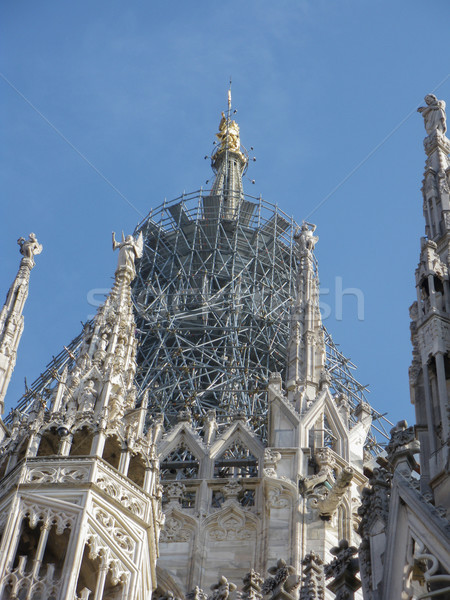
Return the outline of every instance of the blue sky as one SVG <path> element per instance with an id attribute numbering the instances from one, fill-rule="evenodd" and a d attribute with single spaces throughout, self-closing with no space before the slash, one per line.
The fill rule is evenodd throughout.
<path id="1" fill-rule="evenodd" d="M 358 379 L 371 387 L 370 402 L 394 422 L 404 417 L 415 422 L 409 396 L 407 372 L 411 356 L 408 309 L 414 298 L 414 272 L 424 229 L 420 188 L 424 165 L 422 118 L 415 111 L 426 93 L 436 89 L 436 95 L 450 102 L 450 84 L 447 36 L 450 9 L 447 1 L 281 0 L 142 2 L 5 2 L 0 6 L 0 115 L 2 132 L 0 180 L 3 207 L 0 236 L 0 291 L 5 295 L 20 262 L 16 238 L 34 231 L 45 247 L 34 268 L 25 314 L 25 327 L 7 406 L 12 407 L 23 392 L 24 375 L 30 383 L 73 336 L 93 310 L 86 299 L 90 289 L 109 288 L 117 259 L 111 251 L 111 230 L 130 232 L 152 206 L 203 186 L 212 173 L 204 156 L 210 152 L 231 75 L 234 104 L 244 146 L 253 146 L 257 162 L 252 164 L 244 184 L 247 193 L 262 196 L 299 220 L 307 217 L 316 224 L 320 241 L 316 248 L 322 286 L 331 290 L 324 298 L 333 311 L 325 323 L 342 349 L 358 366 Z M 336 320 L 334 293 L 337 276 L 345 287 L 359 288 L 364 296 L 364 320 L 358 320 L 355 297 L 343 297 L 342 319 Z"/>

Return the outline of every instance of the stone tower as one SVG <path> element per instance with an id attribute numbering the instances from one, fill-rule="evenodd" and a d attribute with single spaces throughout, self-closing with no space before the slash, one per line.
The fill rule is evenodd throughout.
<path id="1" fill-rule="evenodd" d="M 450 142 L 445 135 L 446 131 L 445 103 L 431 94 L 425 97 L 426 106 L 420 109 L 428 136 L 424 139 L 424 147 L 427 156 L 422 190 L 426 237 L 421 239 L 420 261 L 416 273 L 417 302 L 411 306 L 413 354 L 413 361 L 410 371 L 411 398 L 416 410 L 417 429 L 421 446 L 421 482 L 423 490 L 431 489 L 438 505 L 449 499 L 450 493 L 450 423 L 449 400 L 450 376 L 450 297 L 449 273 L 450 213 L 449 163 Z"/>
<path id="2" fill-rule="evenodd" d="M 221 319 L 233 306 L 232 322 L 238 332 L 224 359 L 231 359 L 229 377 L 234 383 L 231 396 L 210 396 L 210 407 L 202 401 L 202 387 L 197 386 L 197 396 L 179 408 L 175 420 L 164 414 L 167 403 L 161 402 L 161 429 L 156 441 L 160 463 L 165 525 L 161 535 L 156 596 L 203 597 L 205 591 L 227 585 L 217 579 L 250 582 L 252 573 L 296 573 L 303 578 L 294 587 L 304 600 L 335 597 L 325 586 L 324 563 L 329 562 L 343 537 L 351 544 L 360 544 L 357 531 L 360 490 L 367 482 L 363 467 L 372 458 L 367 449 L 374 411 L 367 403 L 346 396 L 328 372 L 326 337 L 320 314 L 318 268 L 313 249 L 318 241 L 314 225 L 307 223 L 293 229 L 290 249 L 276 241 L 264 245 L 260 229 L 269 241 L 269 226 L 252 227 L 249 217 L 255 208 L 243 193 L 241 176 L 246 164 L 237 136 L 238 126 L 223 115 L 218 136 L 220 143 L 212 157 L 216 178 L 210 193 L 203 198 L 203 212 L 190 221 L 185 202 L 171 209 L 184 234 L 178 266 L 188 252 L 187 238 L 197 229 L 197 251 L 211 258 L 213 247 L 206 252 L 208 234 L 222 251 L 213 262 L 195 257 L 177 272 L 177 281 L 197 276 L 195 269 L 187 270 L 196 258 L 201 275 L 216 279 L 215 295 L 224 289 L 235 279 L 234 293 L 241 303 L 226 296 L 226 304 L 207 303 L 206 285 L 201 297 L 191 298 L 182 312 L 178 306 L 170 312 L 169 285 L 162 286 L 164 271 L 155 269 L 161 225 L 152 216 L 139 228 L 149 247 L 139 266 L 147 278 L 150 260 L 160 290 L 167 293 L 150 299 L 154 310 L 139 322 L 157 329 L 159 336 L 167 336 L 168 315 L 181 314 L 177 321 L 173 320 L 163 366 L 170 360 L 174 368 L 185 358 L 183 341 L 172 359 L 173 340 L 187 328 L 195 336 L 195 323 L 210 332 L 220 306 Z M 271 298 L 263 286 L 270 284 L 258 259 L 277 269 L 276 280 L 282 283 L 283 269 L 289 268 L 289 311 L 274 314 L 284 315 L 286 331 L 277 373 L 272 362 L 265 400 L 254 407 L 266 406 L 266 430 L 261 429 L 259 420 L 252 418 L 252 405 L 244 402 L 249 396 L 248 380 L 258 373 L 258 364 L 247 363 L 248 377 L 238 371 L 242 364 L 231 354 L 249 345 L 244 333 L 253 323 L 244 313 L 251 310 L 257 328 L 260 306 L 253 297 L 259 277 L 259 295 L 266 294 L 265 317 L 270 314 L 270 303 L 277 295 L 272 286 Z M 260 334 L 255 351 L 270 357 L 271 341 Z M 144 338 L 141 379 L 145 381 L 151 361 Z M 224 326 L 211 341 L 221 353 L 227 332 Z M 249 237 L 262 246 L 261 258 L 246 250 Z M 255 265 L 257 277 L 251 280 L 246 269 L 246 260 Z M 166 377 L 154 391 L 154 401 L 163 396 L 160 388 L 169 385 Z M 199 375 L 205 354 L 197 354 L 195 359 Z M 184 376 L 182 368 L 170 372 L 179 382 Z M 137 298 L 143 304 L 142 283 L 138 283 Z M 205 224 L 206 208 L 215 207 Z M 193 363 L 186 362 L 186 378 Z M 170 240 L 166 225 L 165 244 Z M 218 367 L 216 378 L 223 375 Z"/>
<path id="3" fill-rule="evenodd" d="M 410 374 L 411 401 L 415 406 L 417 424 L 411 428 L 403 420 L 391 429 L 391 441 L 386 447 L 386 453 L 369 475 L 369 485 L 362 491 L 362 504 L 358 511 L 361 517 L 359 529 L 362 539 L 359 551 L 362 586 L 365 600 L 383 600 L 390 598 L 403 598 L 409 600 L 450 597 L 450 524 L 448 519 L 450 507 L 449 456 L 449 399 L 448 395 L 450 335 L 449 257 L 450 221 L 449 183 L 450 167 L 448 157 L 450 143 L 446 136 L 445 103 L 430 94 L 425 97 L 426 106 L 418 109 L 424 117 L 427 136 L 424 142 L 427 157 L 422 191 L 426 236 L 421 239 L 420 260 L 416 273 L 417 300 L 410 309 L 413 358 Z M 420 453 L 420 466 L 414 456 Z"/>
<path id="4" fill-rule="evenodd" d="M 0 595 L 1 599 L 60 600 L 64 599 L 117 600 L 149 598 L 155 585 L 155 565 L 160 524 L 158 470 L 152 427 L 144 436 L 145 402 L 136 409 L 135 369 L 136 341 L 130 284 L 135 275 L 134 260 L 141 250 L 138 242 L 130 236 L 119 244 L 119 260 L 111 293 L 93 321 L 84 328 L 81 344 L 60 375 L 55 372 L 53 386 L 45 396 L 37 394 L 27 411 L 14 410 L 0 448 L 0 513 L 2 536 L 0 550 Z"/>

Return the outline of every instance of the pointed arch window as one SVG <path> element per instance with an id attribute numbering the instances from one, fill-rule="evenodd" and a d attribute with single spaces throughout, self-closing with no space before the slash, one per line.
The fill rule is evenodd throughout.
<path id="1" fill-rule="evenodd" d="M 234 477 L 245 478 L 258 476 L 258 460 L 241 442 L 236 441 L 231 445 L 215 460 L 214 467 L 214 477 L 227 478 Z"/>
<path id="2" fill-rule="evenodd" d="M 194 479 L 198 478 L 199 466 L 199 461 L 186 446 L 179 446 L 161 461 L 160 467 L 161 469 L 161 478 L 163 481 L 187 479 Z"/>

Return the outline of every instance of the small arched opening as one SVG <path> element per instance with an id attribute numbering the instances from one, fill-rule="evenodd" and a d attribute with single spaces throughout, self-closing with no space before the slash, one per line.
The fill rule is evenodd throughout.
<path id="1" fill-rule="evenodd" d="M 143 487 L 144 483 L 145 471 L 145 463 L 141 455 L 137 454 L 133 454 L 131 457 L 128 470 L 128 478 L 132 480 L 137 486 Z"/>
<path id="2" fill-rule="evenodd" d="M 46 456 L 50 456 L 57 455 L 59 450 L 60 441 L 60 437 L 57 432 L 57 428 L 52 428 L 45 431 L 42 435 L 39 445 L 37 453 L 38 457 Z"/>
<path id="3" fill-rule="evenodd" d="M 112 436 L 107 438 L 104 448 L 103 453 L 103 459 L 114 468 L 118 469 L 122 448 L 121 444 L 116 437 Z"/>
<path id="4" fill-rule="evenodd" d="M 69 455 L 72 456 L 86 456 L 90 455 L 91 451 L 93 435 L 92 431 L 88 427 L 84 426 L 74 432 L 70 450 Z"/>

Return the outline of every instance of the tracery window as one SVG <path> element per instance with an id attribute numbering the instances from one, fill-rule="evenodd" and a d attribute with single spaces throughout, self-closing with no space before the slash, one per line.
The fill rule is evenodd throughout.
<path id="1" fill-rule="evenodd" d="M 189 449 L 183 446 L 179 446 L 179 447 L 162 460 L 160 465 L 161 471 L 161 479 L 164 481 L 172 480 L 193 479 L 198 478 L 199 466 L 199 462 Z"/>
<path id="2" fill-rule="evenodd" d="M 258 476 L 258 459 L 250 452 L 251 451 L 236 440 L 232 445 L 227 448 L 215 461 L 214 468 L 214 477 L 227 478 L 234 477 L 245 478 Z"/>

